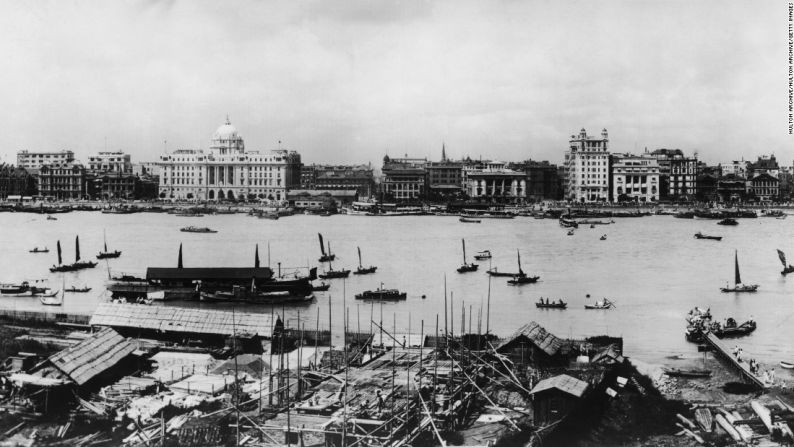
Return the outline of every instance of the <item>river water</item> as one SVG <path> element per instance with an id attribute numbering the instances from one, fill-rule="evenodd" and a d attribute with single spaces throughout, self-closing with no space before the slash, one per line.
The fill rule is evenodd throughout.
<path id="1" fill-rule="evenodd" d="M 307 329 L 314 329 L 318 313 L 321 328 L 327 328 L 330 299 L 334 331 L 342 330 L 343 301 L 348 310 L 350 330 L 370 329 L 370 313 L 390 331 L 396 319 L 397 332 L 418 332 L 422 319 L 426 333 L 434 332 L 437 315 L 444 329 L 444 278 L 454 300 L 455 333 L 460 331 L 462 306 L 476 331 L 478 317 L 497 335 L 506 335 L 533 319 L 560 337 L 608 334 L 623 337 L 625 354 L 645 361 L 663 363 L 668 355 L 697 356 L 695 346 L 684 341 L 684 316 L 693 306 L 710 307 L 715 317 L 744 320 L 752 316 L 758 323 L 757 332 L 736 342 L 761 362 L 776 363 L 782 359 L 794 360 L 794 275 L 783 277 L 775 249 L 779 248 L 794 256 L 794 217 L 782 220 L 772 218 L 742 219 L 737 227 L 717 226 L 716 221 L 679 219 L 668 216 L 616 219 L 615 225 L 579 228 L 572 237 L 556 221 L 527 218 L 483 220 L 482 224 L 460 223 L 457 217 L 439 216 L 374 217 L 338 215 L 329 217 L 300 215 L 274 220 L 257 219 L 241 214 L 188 218 L 165 214 L 106 215 L 94 212 L 72 212 L 49 222 L 45 216 L 23 213 L 0 213 L 0 282 L 43 279 L 53 288 L 88 285 L 94 289 L 86 294 L 67 293 L 62 311 L 88 313 L 109 294 L 103 287 L 109 271 L 144 275 L 146 268 L 176 266 L 179 243 L 183 243 L 184 266 L 254 266 L 254 245 L 258 242 L 262 265 L 268 265 L 268 242 L 272 268 L 281 261 L 283 274 L 316 263 L 319 253 L 317 233 L 321 231 L 338 257 L 333 267 L 354 268 L 357 264 L 356 245 L 361 247 L 365 265 L 378 265 L 377 274 L 333 280 L 329 292 L 317 292 L 313 302 L 286 310 L 289 325 L 294 326 L 299 313 Z M 504 271 L 516 271 L 516 249 L 520 250 L 524 272 L 541 277 L 538 283 L 516 287 L 507 285 L 507 278 L 491 279 L 490 319 L 487 323 L 488 261 L 480 262 L 480 271 L 461 275 L 455 271 L 462 261 L 461 238 L 465 238 L 469 257 L 479 250 L 491 250 L 493 265 Z M 92 259 L 101 248 L 106 230 L 109 248 L 123 250 L 121 258 L 101 262 L 97 268 L 69 273 L 50 273 L 48 268 L 56 262 L 55 241 L 61 240 L 65 263 L 74 260 L 74 236 L 80 235 L 82 258 Z M 353 299 L 354 294 L 381 285 L 408 292 L 407 301 L 373 305 Z M 718 288 L 733 280 L 734 249 L 738 250 L 743 282 L 762 285 L 756 294 L 724 294 Z M 0 307 L 15 310 L 45 309 L 36 298 L 1 297 Z M 569 302 L 567 311 L 537 309 L 534 305 L 540 296 Z M 613 310 L 584 310 L 584 304 L 606 296 L 617 305 Z M 189 225 L 207 226 L 219 231 L 215 234 L 180 233 L 179 228 Z M 693 239 L 696 231 L 725 236 L 721 242 Z M 269 306 L 238 305 L 237 310 L 271 313 Z M 166 305 L 217 307 L 225 305 L 192 302 L 170 303 Z M 30 254 L 29 248 L 47 245 L 49 254 Z"/>

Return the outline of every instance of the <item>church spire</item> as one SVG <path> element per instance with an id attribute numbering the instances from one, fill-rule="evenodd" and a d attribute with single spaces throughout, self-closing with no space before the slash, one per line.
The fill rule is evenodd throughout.
<path id="1" fill-rule="evenodd" d="M 227 113 L 226 117 L 226 121 L 225 124 L 228 125 L 232 124 L 230 122 L 229 116 Z"/>
<path id="2" fill-rule="evenodd" d="M 442 152 L 441 161 L 447 161 L 445 150 L 445 144 L 442 140 Z"/>

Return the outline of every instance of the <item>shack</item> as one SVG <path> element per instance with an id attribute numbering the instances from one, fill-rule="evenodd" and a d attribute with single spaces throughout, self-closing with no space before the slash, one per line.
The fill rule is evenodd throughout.
<path id="1" fill-rule="evenodd" d="M 535 426 L 543 426 L 560 420 L 572 411 L 579 403 L 589 387 L 588 383 L 565 374 L 561 374 L 541 381 L 529 392 L 533 398 L 534 422 Z"/>
<path id="2" fill-rule="evenodd" d="M 507 356 L 514 364 L 523 367 L 539 367 L 562 366 L 568 363 L 570 350 L 570 344 L 550 333 L 537 323 L 533 321 L 521 327 L 511 335 L 501 341 L 496 347 L 496 351 Z"/>

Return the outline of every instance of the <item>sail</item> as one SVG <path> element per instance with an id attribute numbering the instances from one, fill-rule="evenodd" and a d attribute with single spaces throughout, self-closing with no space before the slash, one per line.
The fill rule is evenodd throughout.
<path id="1" fill-rule="evenodd" d="M 319 233 L 318 232 L 319 241 L 322 255 L 325 256 L 326 254 L 323 239 L 322 235 Z"/>
<path id="2" fill-rule="evenodd" d="M 777 252 L 780 260 L 783 265 L 784 269 L 786 266 L 786 258 L 784 252 L 778 249 Z"/>
<path id="3" fill-rule="evenodd" d="M 330 241 L 329 241 L 327 245 L 328 245 L 328 255 L 331 256 L 332 254 L 331 250 Z"/>
<path id="4" fill-rule="evenodd" d="M 255 268 L 259 268 L 260 266 L 260 262 L 258 250 L 258 244 L 256 244 L 255 255 Z"/>
<path id="5" fill-rule="evenodd" d="M 80 261 L 80 257 L 79 240 L 79 236 L 76 236 L 76 258 L 75 262 L 76 262 Z"/>
<path id="6" fill-rule="evenodd" d="M 465 239 L 462 239 L 463 257 L 463 263 L 465 266 L 466 262 L 466 258 L 465 243 Z"/>
<path id="7" fill-rule="evenodd" d="M 57 251 L 58 261 L 58 265 L 62 265 L 62 252 L 61 247 L 59 239 L 57 242 Z"/>
<path id="8" fill-rule="evenodd" d="M 357 247 L 359 260 L 359 267 L 362 267 L 362 263 L 360 247 Z"/>
<path id="9" fill-rule="evenodd" d="M 178 268 L 183 268 L 182 248 L 182 244 L 180 242 L 178 257 Z"/>
<path id="10" fill-rule="evenodd" d="M 741 280 L 740 275 L 738 260 L 738 251 L 736 251 L 735 256 L 735 284 L 741 284 Z"/>
<path id="11" fill-rule="evenodd" d="M 103 230 L 104 248 L 104 252 L 106 253 L 108 252 L 106 238 L 106 234 L 104 230 Z"/>
<path id="12" fill-rule="evenodd" d="M 518 267 L 519 271 L 519 275 L 523 275 L 523 271 L 521 267 L 520 258 L 520 254 L 518 250 L 517 251 Z"/>

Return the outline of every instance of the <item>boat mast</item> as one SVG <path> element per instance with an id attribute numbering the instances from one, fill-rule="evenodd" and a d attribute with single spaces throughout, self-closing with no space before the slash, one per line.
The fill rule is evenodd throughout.
<path id="1" fill-rule="evenodd" d="M 740 275 L 738 260 L 738 250 L 736 250 L 735 253 L 735 285 L 741 284 L 741 280 Z"/>
<path id="2" fill-rule="evenodd" d="M 79 262 L 80 260 L 79 238 L 79 237 L 80 236 L 76 236 L 76 257 L 75 262 Z"/>
<path id="3" fill-rule="evenodd" d="M 323 239 L 322 235 L 319 233 L 318 232 L 319 241 L 322 255 L 325 256 L 326 254 Z"/>
<path id="4" fill-rule="evenodd" d="M 519 275 L 522 275 L 523 273 L 521 266 L 520 259 L 520 254 L 518 248 L 517 250 L 517 257 L 518 261 Z"/>
<path id="5" fill-rule="evenodd" d="M 465 239 L 462 239 L 463 257 L 463 264 L 466 265 L 466 256 L 465 243 Z"/>
<path id="6" fill-rule="evenodd" d="M 106 239 L 106 230 L 103 229 L 104 248 L 104 252 L 108 252 L 107 244 Z"/>
<path id="7" fill-rule="evenodd" d="M 62 252 L 60 242 L 58 239 L 57 244 L 57 251 L 58 261 L 58 265 L 62 265 Z"/>
<path id="8" fill-rule="evenodd" d="M 359 268 L 362 268 L 362 263 L 360 247 L 357 247 L 359 260 Z"/>

